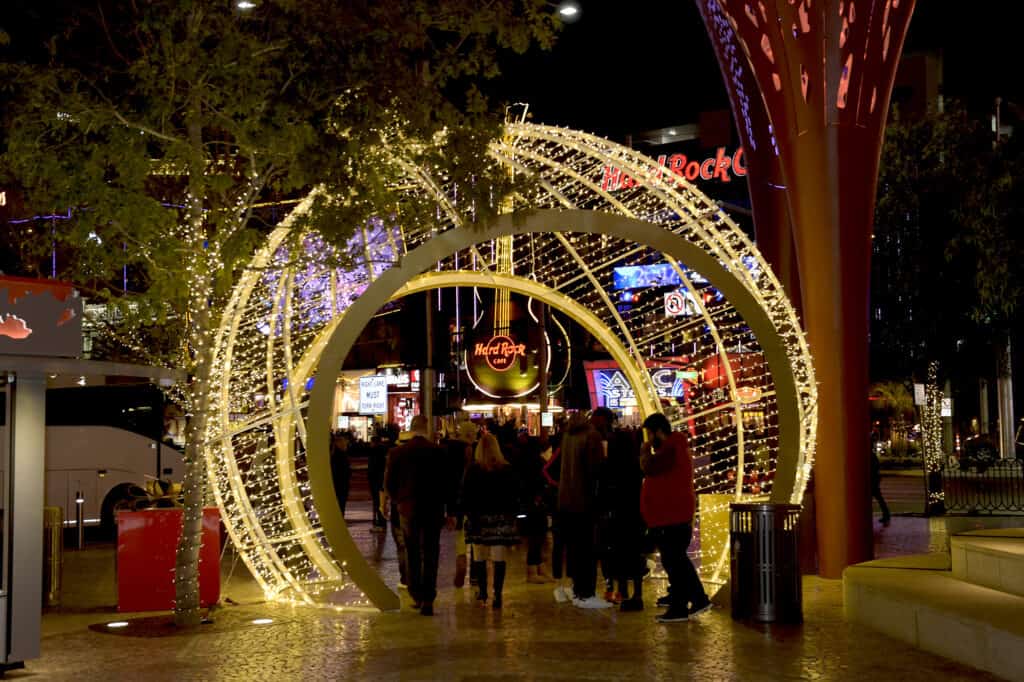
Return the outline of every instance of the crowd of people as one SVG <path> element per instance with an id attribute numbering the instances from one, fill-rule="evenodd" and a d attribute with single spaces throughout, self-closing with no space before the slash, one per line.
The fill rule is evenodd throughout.
<path id="1" fill-rule="evenodd" d="M 682 622 L 712 607 L 687 552 L 692 537 L 695 502 L 692 459 L 684 432 L 674 432 L 663 414 L 648 416 L 641 431 L 615 427 L 616 414 L 600 407 L 587 416 L 578 412 L 562 423 L 554 435 L 532 436 L 512 423 L 464 422 L 438 442 L 429 438 L 426 418 L 417 416 L 384 457 L 380 440 L 368 463 L 370 488 L 374 495 L 373 531 L 383 533 L 389 520 L 398 553 L 400 580 L 420 614 L 432 615 L 436 596 L 442 529 L 455 530 L 455 587 L 464 587 L 467 576 L 480 602 L 501 609 L 510 548 L 525 543 L 527 580 L 531 584 L 554 584 L 554 600 L 584 609 L 619 608 L 623 611 L 643 611 L 643 581 L 652 564 L 647 556 L 657 549 L 669 581 L 668 594 L 656 601 L 667 610 L 657 617 L 660 623 Z M 343 453 L 348 444 L 341 438 L 334 443 L 338 459 L 347 459 Z M 551 535 L 550 572 L 543 552 Z M 598 565 L 603 578 L 603 597 L 598 590 Z"/>

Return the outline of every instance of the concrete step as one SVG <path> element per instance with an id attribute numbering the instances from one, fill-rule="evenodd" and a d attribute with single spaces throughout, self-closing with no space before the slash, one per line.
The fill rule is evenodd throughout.
<path id="1" fill-rule="evenodd" d="M 952 565 L 952 573 L 955 578 L 1015 595 L 1024 597 L 1024 528 L 1010 529 L 993 529 L 974 531 L 953 536 L 950 541 Z"/>
<path id="2" fill-rule="evenodd" d="M 848 567 L 843 574 L 844 608 L 848 620 L 865 625 L 916 647 L 1007 679 L 1024 682 L 1024 598 L 954 578 L 951 571 L 933 568 L 944 564 L 943 555 L 927 555 L 916 557 L 902 557 L 900 561 L 884 560 Z"/>

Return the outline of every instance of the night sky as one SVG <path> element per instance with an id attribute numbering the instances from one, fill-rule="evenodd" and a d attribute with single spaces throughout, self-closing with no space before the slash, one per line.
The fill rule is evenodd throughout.
<path id="1" fill-rule="evenodd" d="M 579 21 L 565 26 L 553 50 L 509 60 L 502 81 L 493 89 L 495 100 L 529 101 L 535 122 L 564 125 L 618 139 L 631 132 L 694 122 L 699 112 L 729 107 L 717 62 L 693 0 L 670 2 L 613 2 L 592 0 L 581 3 L 583 12 Z M 1011 18 L 1014 2 L 972 4 L 947 0 L 918 0 L 906 44 L 907 51 L 942 50 L 945 64 L 945 96 L 965 101 L 974 112 L 988 112 L 995 95 L 1024 104 L 1024 77 L 1021 66 L 1019 23 Z"/>
<path id="2" fill-rule="evenodd" d="M 582 14 L 578 21 L 565 25 L 552 51 L 533 50 L 526 56 L 507 55 L 501 80 L 483 86 L 495 103 L 529 101 L 535 122 L 564 125 L 622 140 L 628 133 L 695 122 L 698 112 L 725 109 L 729 106 L 715 57 L 694 0 L 613 2 L 609 0 L 581 0 Z M 1024 78 L 1019 23 L 1013 19 L 1018 2 L 968 2 L 949 0 L 917 0 L 906 47 L 908 51 L 942 50 L 945 62 L 945 96 L 962 100 L 979 116 L 988 114 L 996 96 L 1024 105 Z M 45 17 L 56 15 L 53 9 L 73 0 L 8 0 L 11 11 L 0 18 L 0 24 L 11 33 L 17 49 L 44 43 L 27 37 L 48 32 Z"/>

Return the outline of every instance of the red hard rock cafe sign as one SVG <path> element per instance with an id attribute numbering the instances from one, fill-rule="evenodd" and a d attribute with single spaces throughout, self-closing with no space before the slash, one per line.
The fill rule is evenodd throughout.
<path id="1" fill-rule="evenodd" d="M 525 344 L 516 343 L 511 337 L 503 335 L 495 335 L 485 343 L 474 343 L 473 356 L 477 358 L 483 358 L 490 368 L 498 372 L 505 372 L 513 366 L 518 358 L 525 357 L 526 353 L 526 348 Z"/>

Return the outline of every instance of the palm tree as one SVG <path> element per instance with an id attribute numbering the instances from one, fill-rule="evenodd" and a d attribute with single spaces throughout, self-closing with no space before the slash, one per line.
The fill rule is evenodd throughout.
<path id="1" fill-rule="evenodd" d="M 909 421 L 913 419 L 915 412 L 913 398 L 905 383 L 896 381 L 884 381 L 872 384 L 869 391 L 869 398 L 872 412 L 885 418 L 894 445 L 905 440 Z"/>

